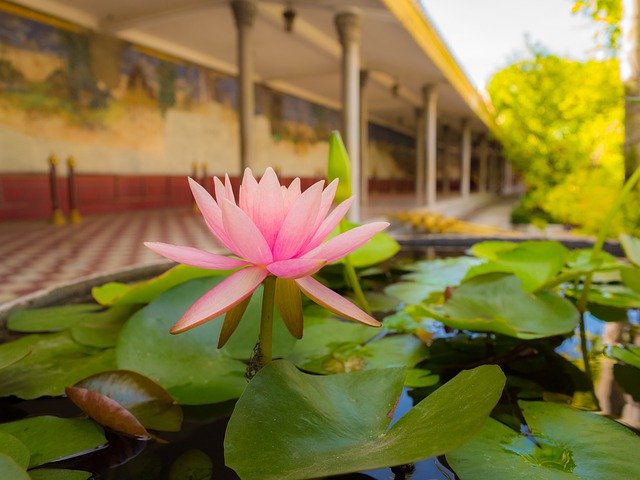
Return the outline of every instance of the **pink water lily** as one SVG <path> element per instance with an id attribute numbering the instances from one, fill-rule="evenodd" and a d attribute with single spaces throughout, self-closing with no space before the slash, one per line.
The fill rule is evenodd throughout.
<path id="1" fill-rule="evenodd" d="M 190 247 L 153 242 L 144 243 L 147 247 L 166 258 L 191 266 L 217 270 L 238 269 L 195 302 L 171 329 L 171 333 L 181 333 L 227 312 L 219 345 L 223 344 L 236 327 L 252 294 L 261 283 L 276 280 L 274 290 L 275 300 L 291 333 L 298 338 L 302 335 L 302 313 L 300 305 L 300 290 L 312 300 L 342 317 L 374 326 L 380 326 L 379 322 L 352 303 L 311 277 L 327 263 L 335 262 L 364 244 L 374 235 L 389 226 L 388 222 L 374 222 L 354 228 L 325 241 L 345 215 L 353 201 L 353 197 L 346 200 L 330 211 L 338 183 L 337 179 L 323 189 L 324 181 L 319 181 L 302 193 L 299 178 L 294 179 L 288 187 L 281 186 L 274 169 L 268 168 L 258 183 L 249 168 L 245 170 L 237 202 L 228 175 L 223 183 L 218 177 L 214 178 L 216 200 L 198 183 L 189 178 L 189 183 L 196 202 L 210 231 L 233 254 L 229 256 L 216 254 Z"/>

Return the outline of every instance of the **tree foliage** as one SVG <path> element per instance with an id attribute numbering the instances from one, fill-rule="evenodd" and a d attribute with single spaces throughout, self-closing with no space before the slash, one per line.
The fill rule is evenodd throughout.
<path id="1" fill-rule="evenodd" d="M 623 13 L 623 7 L 622 0 L 575 0 L 571 12 L 585 14 L 601 26 L 601 28 L 596 35 L 605 40 L 603 45 L 612 55 L 619 49 L 621 37 L 621 24 Z"/>
<path id="2" fill-rule="evenodd" d="M 595 231 L 620 187 L 623 179 L 623 89 L 616 60 L 578 62 L 545 53 L 533 47 L 530 57 L 515 63 L 496 73 L 489 83 L 488 90 L 495 110 L 500 139 L 507 157 L 522 174 L 528 191 L 523 204 L 529 212 L 540 212 L 552 220 L 577 225 L 588 231 Z"/>

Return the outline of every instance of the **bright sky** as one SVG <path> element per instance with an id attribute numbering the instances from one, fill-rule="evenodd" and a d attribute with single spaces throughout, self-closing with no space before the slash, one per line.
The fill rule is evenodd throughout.
<path id="1" fill-rule="evenodd" d="M 593 37 L 595 27 L 589 19 L 581 15 L 572 15 L 571 10 L 572 0 L 421 0 L 428 14 L 447 44 L 450 50 L 476 87 L 482 88 L 494 72 L 505 66 L 517 56 L 523 56 L 526 50 L 525 35 L 528 35 L 533 42 L 540 43 L 553 53 L 577 59 L 583 59 L 593 55 L 595 44 Z"/>

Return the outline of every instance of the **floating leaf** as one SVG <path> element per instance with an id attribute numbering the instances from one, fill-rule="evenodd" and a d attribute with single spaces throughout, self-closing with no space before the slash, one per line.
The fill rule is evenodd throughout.
<path id="1" fill-rule="evenodd" d="M 0 454 L 2 454 L 11 457 L 18 465 L 24 469 L 28 468 L 30 456 L 29 449 L 16 437 L 7 433 L 0 432 Z"/>
<path id="2" fill-rule="evenodd" d="M 182 454 L 172 463 L 169 474 L 169 480 L 209 480 L 213 478 L 213 464 L 211 459 L 204 451 L 197 449 L 192 449 Z"/>
<path id="3" fill-rule="evenodd" d="M 640 266 L 640 239 L 636 237 L 626 234 L 622 234 L 619 238 L 621 244 L 625 253 L 626 257 L 633 263 L 638 266 Z"/>
<path id="4" fill-rule="evenodd" d="M 640 369 L 640 347 L 628 345 L 623 347 L 615 346 L 607 348 L 606 352 L 608 356 L 615 359 L 623 362 L 636 368 Z"/>
<path id="5" fill-rule="evenodd" d="M 441 309 L 436 310 L 420 305 L 411 307 L 410 311 L 413 315 L 434 318 L 453 328 L 483 332 L 493 332 L 519 338 L 530 339 L 546 337 L 571 332 L 577 326 L 579 315 L 575 307 L 567 300 L 547 291 L 542 291 L 535 295 L 524 292 L 520 287 L 520 281 L 513 275 L 498 274 L 494 273 L 475 277 L 459 286 Z"/>
<path id="6" fill-rule="evenodd" d="M 418 262 L 412 266 L 412 272 L 402 276 L 401 281 L 385 288 L 385 293 L 398 298 L 408 304 L 417 304 L 434 293 L 444 291 L 446 287 L 458 285 L 465 276 L 470 268 L 479 264 L 479 260 L 469 257 L 452 258 Z"/>
<path id="7" fill-rule="evenodd" d="M 564 266 L 568 251 L 561 243 L 553 241 L 528 241 L 516 244 L 509 242 L 509 248 L 493 250 L 490 261 L 471 268 L 466 275 L 465 280 L 484 274 L 496 272 L 511 273 L 520 279 L 523 289 L 529 292 L 533 291 L 555 276 Z M 482 245 L 476 245 L 474 251 L 482 251 Z"/>
<path id="8" fill-rule="evenodd" d="M 439 382 L 440 378 L 439 375 L 434 374 L 428 370 L 416 368 L 406 370 L 405 386 L 412 388 L 416 388 L 427 387 L 435 385 Z"/>
<path id="9" fill-rule="evenodd" d="M 0 345 L 0 357 L 5 355 L 10 356 L 17 351 L 22 352 L 28 348 L 32 353 L 0 371 L 0 396 L 15 395 L 24 399 L 31 399 L 47 395 L 54 396 L 62 395 L 66 386 L 71 385 L 88 376 L 103 371 L 115 369 L 115 357 L 113 349 L 98 350 L 85 348 L 73 341 L 67 331 L 53 334 L 34 334 Z"/>
<path id="10" fill-rule="evenodd" d="M 478 242 L 472 246 L 469 250 L 474 256 L 488 260 L 493 261 L 497 259 L 499 254 L 510 251 L 517 247 L 517 242 L 493 240 L 493 241 Z"/>
<path id="11" fill-rule="evenodd" d="M 96 423 L 90 420 L 61 418 L 50 416 L 38 416 L 7 423 L 0 424 L 0 431 L 14 436 L 26 446 L 31 453 L 29 468 L 33 468 L 43 464 L 68 458 L 91 451 L 103 446 L 107 443 L 102 430 Z"/>
<path id="12" fill-rule="evenodd" d="M 640 478 L 640 465 L 637 460 L 637 453 L 640 449 L 640 438 L 624 427 L 611 420 L 593 413 L 579 411 L 564 405 L 545 402 L 528 402 L 520 401 L 520 405 L 526 421 L 533 435 L 526 436 L 492 419 L 488 420 L 481 432 L 462 447 L 446 455 L 447 461 L 461 479 L 516 479 L 525 480 L 554 479 L 625 479 Z"/>
<path id="13" fill-rule="evenodd" d="M 77 342 L 88 347 L 103 348 L 115 347 L 118 336 L 122 327 L 128 318 L 140 308 L 140 305 L 124 305 L 120 306 L 114 306 L 103 312 L 94 314 L 72 326 L 70 332 L 72 338 Z"/>
<path id="14" fill-rule="evenodd" d="M 125 325 L 119 337 L 117 348 L 117 364 L 120 369 L 136 371 L 148 377 L 162 386 L 181 404 L 197 404 L 216 403 L 238 397 L 246 385 L 244 376 L 246 365 L 238 359 L 248 359 L 258 338 L 262 288 L 258 288 L 252 297 L 244 316 L 233 335 L 222 349 L 216 348 L 222 324 L 223 315 L 192 330 L 176 335 L 169 334 L 169 329 L 193 302 L 222 279 L 218 277 L 192 280 L 162 294 L 149 305 L 135 314 Z M 278 313 L 274 312 L 274 356 L 281 356 L 289 352 L 295 340 L 291 337 Z"/>
<path id="15" fill-rule="evenodd" d="M 120 370 L 100 373 L 83 380 L 74 386 L 66 389 L 67 396 L 89 416 L 101 424 L 128 435 L 148 438 L 152 437 L 145 428 L 166 431 L 179 431 L 182 420 L 182 409 L 175 404 L 173 398 L 161 387 L 146 377 L 131 371 Z"/>
<path id="16" fill-rule="evenodd" d="M 449 451 L 464 443 L 479 430 L 501 394 L 505 379 L 498 366 L 486 366 L 463 372 L 417 405 L 388 429 L 404 380 L 404 369 L 390 368 L 326 376 L 304 375 L 287 361 L 275 361 L 265 367 L 255 376 L 238 402 L 227 427 L 225 442 L 225 458 L 227 465 L 234 469 L 243 480 L 289 480 L 313 478 L 409 463 Z"/>
<path id="17" fill-rule="evenodd" d="M 3 348 L 0 344 L 0 370 L 5 368 L 18 362 L 30 354 L 32 350 L 32 346 L 27 343 L 22 342 L 9 348 Z M 14 342 L 8 342 L 3 345 L 8 345 L 8 343 L 16 343 Z"/>
<path id="18" fill-rule="evenodd" d="M 92 477 L 92 473 L 78 470 L 62 469 L 36 469 L 29 472 L 31 480 L 87 480 Z"/>
<path id="19" fill-rule="evenodd" d="M 640 268 L 636 267 L 632 268 L 623 268 L 620 270 L 621 278 L 625 285 L 635 292 L 640 294 Z"/>
<path id="20" fill-rule="evenodd" d="M 64 330 L 83 320 L 90 318 L 91 314 L 103 309 L 100 305 L 92 304 L 74 304 L 68 305 L 34 309 L 27 309 L 19 310 L 11 314 L 7 321 L 7 328 L 13 331 L 25 333 L 40 332 L 56 332 Z"/>
<path id="21" fill-rule="evenodd" d="M 31 480 L 31 478 L 24 468 L 17 464 L 14 459 L 7 455 L 0 453 L 0 478 L 6 479 L 17 480 Z"/>
<path id="22" fill-rule="evenodd" d="M 593 304 L 624 309 L 633 308 L 640 308 L 640 294 L 623 285 L 594 284 L 589 291 L 588 300 L 589 304 Z M 565 292 L 566 295 L 578 299 L 581 294 L 581 290 L 567 289 Z"/>
<path id="23" fill-rule="evenodd" d="M 115 282 L 109 283 L 92 289 L 92 294 L 95 300 L 102 305 L 148 304 L 159 295 L 175 286 L 196 278 L 226 275 L 229 272 L 198 268 L 185 265 L 177 265 L 158 276 L 148 280 L 131 284 L 126 284 Z"/>

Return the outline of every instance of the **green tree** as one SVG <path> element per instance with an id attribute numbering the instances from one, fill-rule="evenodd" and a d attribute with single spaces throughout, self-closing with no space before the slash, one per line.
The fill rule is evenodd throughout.
<path id="1" fill-rule="evenodd" d="M 496 73 L 487 86 L 494 107 L 499 128 L 498 134 L 508 158 L 522 174 L 528 190 L 522 204 L 531 212 L 539 212 L 556 221 L 577 225 L 588 231 L 595 231 L 623 180 L 623 90 L 617 61 L 613 59 L 581 62 L 551 55 L 538 48 L 531 48 L 530 58 L 519 61 Z"/>

